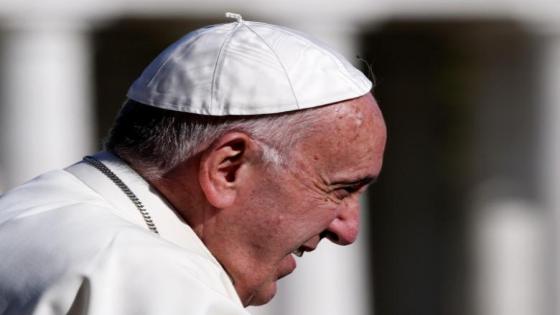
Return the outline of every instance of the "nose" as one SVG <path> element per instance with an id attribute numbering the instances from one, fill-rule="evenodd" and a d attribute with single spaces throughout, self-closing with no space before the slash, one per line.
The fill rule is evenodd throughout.
<path id="1" fill-rule="evenodd" d="M 360 220 L 359 213 L 360 209 L 359 202 L 355 201 L 353 205 L 349 205 L 340 211 L 337 217 L 331 222 L 327 228 L 321 235 L 322 237 L 326 237 L 332 242 L 339 245 L 348 245 L 353 243 L 356 239 L 358 235 Z"/>

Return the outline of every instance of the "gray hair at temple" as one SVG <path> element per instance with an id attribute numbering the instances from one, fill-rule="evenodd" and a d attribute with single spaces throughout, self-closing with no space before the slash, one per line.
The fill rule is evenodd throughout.
<path id="1" fill-rule="evenodd" d="M 248 116 L 207 116 L 161 109 L 131 100 L 127 100 L 118 115 L 105 143 L 105 149 L 115 153 L 125 160 L 133 162 L 134 166 L 141 169 L 145 176 L 151 179 L 159 178 L 182 162 L 188 160 L 209 147 L 219 138 L 226 133 L 232 131 L 244 132 L 260 145 L 262 159 L 272 166 L 289 166 L 290 154 L 294 145 L 317 125 L 322 115 L 316 112 L 322 107 L 310 109 L 277 114 Z"/>

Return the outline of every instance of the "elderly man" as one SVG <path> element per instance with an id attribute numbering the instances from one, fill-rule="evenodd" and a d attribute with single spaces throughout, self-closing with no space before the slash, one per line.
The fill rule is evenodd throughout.
<path id="1" fill-rule="evenodd" d="M 0 201 L 0 314 L 247 314 L 243 306 L 267 303 L 276 293 L 276 281 L 292 272 L 297 266 L 294 257 L 315 249 L 322 238 L 341 245 L 351 244 L 357 237 L 359 217 L 359 196 L 380 172 L 386 136 L 383 118 L 372 95 L 370 81 L 333 50 L 303 34 L 283 27 L 243 20 L 237 15 L 232 15 L 238 21 L 207 27 L 190 33 L 171 46 L 152 62 L 129 90 L 128 99 L 117 118 L 106 144 L 107 151 L 98 153 L 66 169 L 49 172 L 3 195 Z"/>

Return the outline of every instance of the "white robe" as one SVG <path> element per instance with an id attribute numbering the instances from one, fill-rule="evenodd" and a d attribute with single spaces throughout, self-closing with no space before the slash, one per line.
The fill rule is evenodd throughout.
<path id="1" fill-rule="evenodd" d="M 120 189 L 102 173 L 87 163 L 80 162 L 64 170 L 51 171 L 0 196 L 0 314 L 20 315 L 29 314 L 40 315 L 73 314 L 107 315 L 150 314 L 171 315 L 178 314 L 247 315 L 226 272 L 188 225 L 181 220 L 161 196 L 145 181 L 128 166 L 113 155 L 105 152 L 95 155 L 128 185 L 146 207 L 161 235 L 149 231 L 139 211 Z"/>

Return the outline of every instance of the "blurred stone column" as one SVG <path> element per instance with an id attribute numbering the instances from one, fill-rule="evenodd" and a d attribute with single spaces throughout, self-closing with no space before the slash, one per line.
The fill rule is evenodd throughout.
<path id="1" fill-rule="evenodd" d="M 541 201 L 540 191 L 541 179 L 539 175 L 540 161 L 537 142 L 541 139 L 540 127 L 539 84 L 534 80 L 540 76 L 538 69 L 540 61 L 534 33 L 522 27 L 514 28 L 505 24 L 503 29 L 494 31 L 488 28 L 471 39 L 469 50 L 476 53 L 467 96 L 472 98 L 473 112 L 471 161 L 472 176 L 470 180 L 472 204 L 468 212 L 467 233 L 470 250 L 467 254 L 471 303 L 466 303 L 464 314 L 485 315 L 550 315 L 547 280 L 550 275 L 548 268 L 548 240 L 547 212 Z"/>
<path id="2" fill-rule="evenodd" d="M 361 218 L 361 227 L 358 240 L 352 245 L 345 247 L 335 245 L 327 240 L 321 242 L 316 251 L 304 254 L 302 258 L 297 259 L 298 266 L 295 272 L 286 278 L 279 281 L 279 291 L 277 296 L 269 305 L 259 308 L 250 308 L 251 313 L 258 315 L 279 315 L 283 314 L 298 315 L 308 315 L 373 314 L 371 299 L 373 295 L 370 284 L 370 268 L 367 264 L 368 221 L 367 214 L 372 211 L 362 197 Z M 328 44 L 357 65 L 360 63 L 355 57 L 359 52 L 357 33 L 352 26 L 346 23 L 326 19 L 317 23 L 310 22 L 305 24 L 285 24 L 294 28 L 313 35 Z M 331 21 L 324 25 L 324 20 Z"/>
<path id="3" fill-rule="evenodd" d="M 0 189 L 7 189 L 25 181 L 49 169 L 60 168 L 74 161 L 92 149 L 92 128 L 90 84 L 91 71 L 90 66 L 91 47 L 84 26 L 78 22 L 69 22 L 61 18 L 43 19 L 39 18 L 31 19 L 25 21 L 9 22 L 3 25 L 4 30 L 0 47 L 0 84 L 0 144 L 2 149 L 0 153 Z"/>
<path id="4" fill-rule="evenodd" d="M 556 22 L 544 29 L 538 29 L 543 33 L 540 39 L 543 44 L 540 58 L 541 64 L 541 75 L 542 101 L 540 121 L 542 138 L 540 151 L 541 157 L 541 189 L 548 214 L 548 229 L 550 233 L 549 251 L 546 256 L 549 264 L 550 277 L 548 281 L 549 290 L 547 296 L 551 305 L 549 314 L 560 314 L 560 300 L 557 296 L 560 292 L 560 175 L 560 23 Z"/>
<path id="5" fill-rule="evenodd" d="M 524 200 L 495 198 L 495 200 L 486 200 L 479 205 L 475 211 L 472 234 L 472 241 L 473 249 L 472 253 L 475 274 L 473 286 L 474 310 L 470 314 L 483 315 L 536 315 L 553 314 L 548 312 L 547 301 L 546 270 L 547 262 L 543 259 L 546 251 L 545 225 L 543 219 L 542 210 Z"/>

